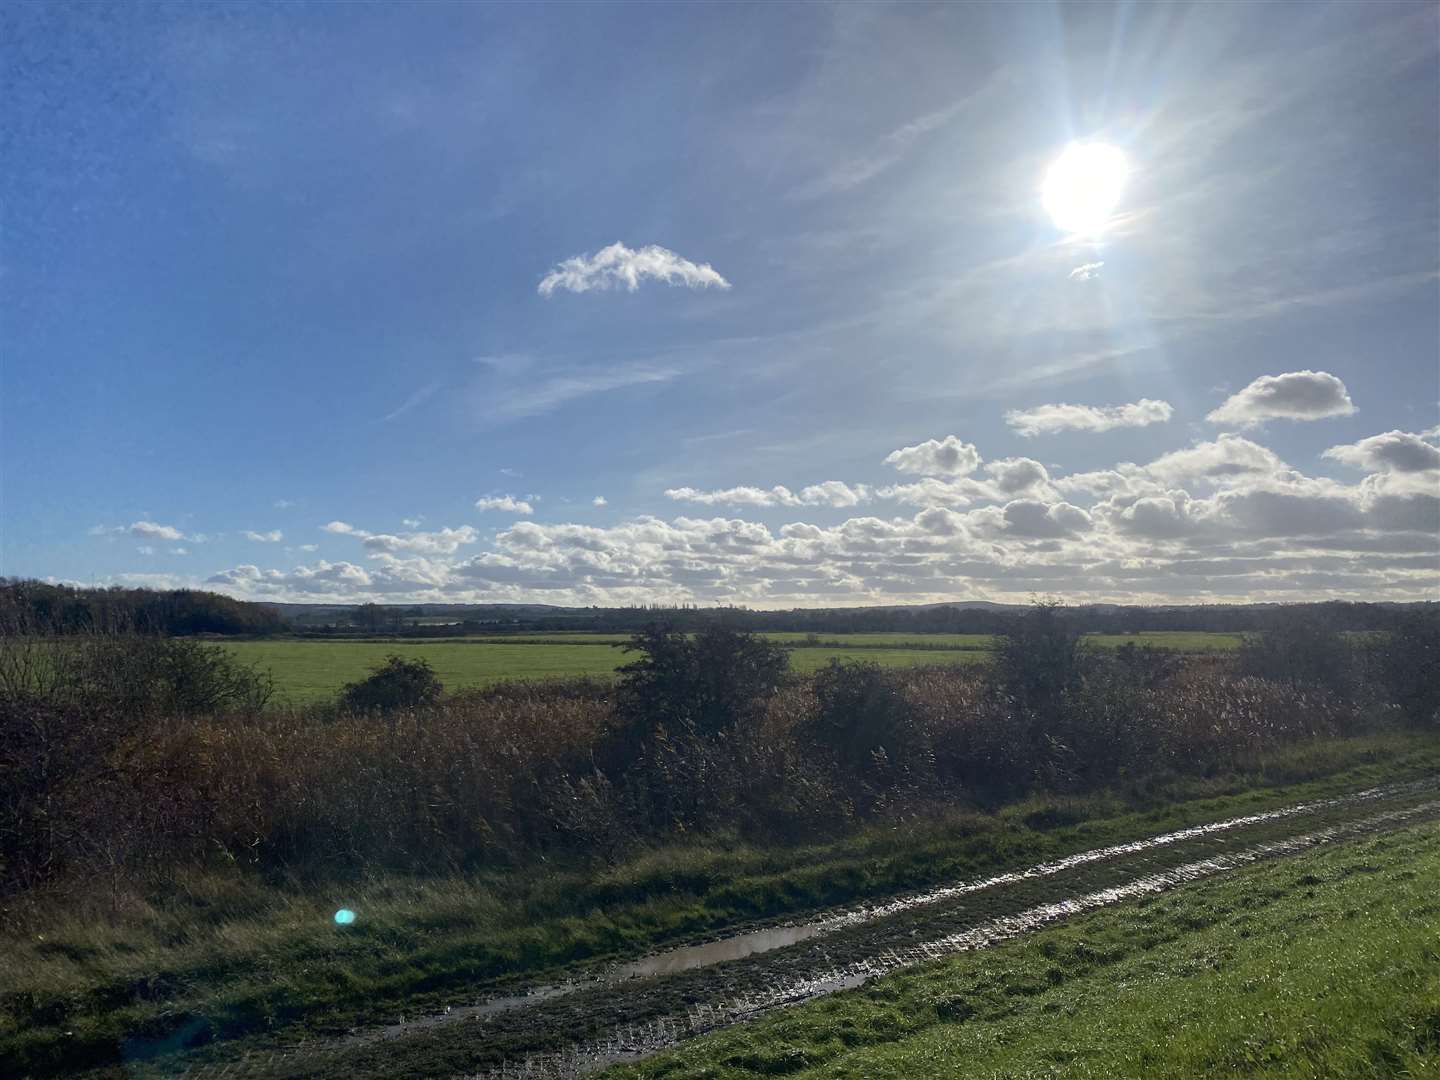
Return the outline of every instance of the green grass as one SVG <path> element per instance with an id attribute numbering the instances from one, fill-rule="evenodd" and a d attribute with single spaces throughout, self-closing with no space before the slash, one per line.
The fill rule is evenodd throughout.
<path id="1" fill-rule="evenodd" d="M 1290 748 L 1265 760 L 1258 775 L 1182 780 L 1062 802 L 1064 826 L 1051 828 L 1056 802 L 1039 797 L 992 815 L 957 811 L 898 827 L 871 827 L 830 843 L 768 848 L 712 837 L 636 853 L 613 867 L 554 862 L 460 877 L 411 878 L 388 876 L 327 886 L 265 881 L 240 869 L 188 877 L 143 896 L 122 896 L 114 908 L 98 882 L 86 902 L 43 901 L 0 939 L 0 1076 L 25 1071 L 3 1067 L 8 1059 L 50 1073 L 105 1058 L 120 1039 L 140 1031 L 156 1037 L 195 1017 L 222 1039 L 296 1026 L 310 1032 L 342 1030 L 357 1022 L 391 1014 L 399 1001 L 411 1012 L 514 979 L 541 978 L 566 965 L 637 955 L 651 948 L 755 922 L 1022 866 L 1078 850 L 1440 770 L 1440 742 L 1433 737 L 1391 736 Z M 358 925 L 339 933 L 330 916 L 341 905 L 362 913 Z"/>
<path id="2" fill-rule="evenodd" d="M 1440 1076 L 1440 832 L 1433 824 L 1253 868 L 1159 897 L 1117 906 L 988 950 L 901 972 L 861 988 L 718 1033 L 642 1064 L 608 1071 L 606 1077 L 735 1080 L 783 1074 L 807 1078 L 1020 1077 L 1133 1078 L 1226 1076 L 1312 1078 Z"/>
<path id="3" fill-rule="evenodd" d="M 1087 634 L 1084 639 L 1089 643 L 1103 647 L 1116 647 L 1131 643 L 1141 646 L 1147 645 L 1190 653 L 1201 652 L 1225 652 L 1237 650 L 1243 641 L 1243 635 L 1211 632 L 1156 631 L 1131 634 Z"/>
<path id="4" fill-rule="evenodd" d="M 627 635 L 552 631 L 509 638 L 496 636 L 423 641 L 392 639 L 325 641 L 285 639 L 232 642 L 227 645 L 238 657 L 272 673 L 280 698 L 299 704 L 333 698 L 345 684 L 365 677 L 371 668 L 391 653 L 428 660 L 448 690 L 482 687 L 508 679 L 539 679 L 583 676 L 606 677 L 635 657 L 614 646 L 630 641 Z M 982 662 L 994 640 L 989 635 L 891 633 L 820 635 L 820 647 L 805 647 L 806 633 L 772 633 L 764 636 L 792 645 L 791 667 L 800 674 L 814 672 L 833 659 L 871 661 L 888 667 Z M 1239 635 L 1162 632 L 1132 635 L 1092 635 L 1087 639 L 1105 648 L 1132 642 L 1191 652 L 1225 651 L 1238 647 Z"/>
<path id="5" fill-rule="evenodd" d="M 233 642 L 226 646 L 240 659 L 271 672 L 279 697 L 299 704 L 333 698 L 345 684 L 365 677 L 371 668 L 391 654 L 428 660 L 447 690 L 486 686 L 506 679 L 539 679 L 583 676 L 610 677 L 616 668 L 636 658 L 618 648 L 581 644 L 536 645 L 466 641 L 420 642 L 275 640 Z M 984 653 L 937 650 L 872 649 L 815 649 L 796 650 L 791 657 L 792 669 L 803 673 L 817 670 L 833 658 L 868 660 L 891 667 L 983 660 Z"/>

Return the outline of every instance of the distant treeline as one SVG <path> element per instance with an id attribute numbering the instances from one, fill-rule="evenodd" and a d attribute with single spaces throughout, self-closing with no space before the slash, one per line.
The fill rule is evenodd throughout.
<path id="1" fill-rule="evenodd" d="M 210 634 L 273 634 L 289 630 L 287 621 L 269 607 L 203 591 L 108 588 L 76 588 L 30 580 L 0 579 L 0 631 L 61 635 L 89 633 L 139 633 L 177 635 Z"/>
<path id="2" fill-rule="evenodd" d="M 348 612 L 335 612 L 333 626 L 304 625 L 306 619 L 296 619 L 297 630 L 327 636 L 378 632 L 417 637 L 449 637 L 458 634 L 534 633 L 549 631 L 588 631 L 600 633 L 634 633 L 657 621 L 688 632 L 721 625 L 738 630 L 827 634 L 895 632 L 912 633 L 1004 634 L 1023 613 L 1024 608 L 969 608 L 957 606 L 770 611 L 728 607 L 702 608 L 595 608 L 516 613 L 479 608 L 454 611 L 455 623 L 440 625 L 418 623 L 424 609 L 363 605 Z M 1082 606 L 1063 609 L 1063 618 L 1076 632 L 1117 634 L 1168 631 L 1243 633 L 1264 630 L 1280 614 L 1302 617 L 1333 631 L 1381 631 L 1391 629 L 1406 610 L 1440 608 L 1440 604 L 1384 604 L 1337 602 L 1289 605 L 1216 605 L 1189 607 Z"/>

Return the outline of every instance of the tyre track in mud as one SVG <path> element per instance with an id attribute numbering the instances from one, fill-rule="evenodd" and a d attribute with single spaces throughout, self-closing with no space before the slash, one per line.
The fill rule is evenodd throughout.
<path id="1" fill-rule="evenodd" d="M 1440 776 L 1226 820 L 1096 849 L 1017 871 L 833 912 L 799 923 L 740 934 L 703 945 L 672 949 L 614 967 L 597 977 L 533 987 L 529 993 L 498 998 L 338 1039 L 312 1040 L 274 1051 L 260 1050 L 223 1064 L 198 1066 L 179 1074 L 195 1080 L 217 1077 L 292 1078 L 340 1075 L 470 1076 L 479 1079 L 576 1077 L 654 1053 L 694 1037 L 784 1007 L 858 985 L 908 966 L 991 945 L 1095 908 L 1156 893 L 1262 861 L 1423 821 L 1440 820 Z"/>

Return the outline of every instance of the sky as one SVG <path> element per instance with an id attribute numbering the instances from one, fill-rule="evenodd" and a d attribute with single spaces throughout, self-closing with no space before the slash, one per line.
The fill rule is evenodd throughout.
<path id="1" fill-rule="evenodd" d="M 408 4 L 57 4 L 0 6 L 0 574 L 76 583 L 208 588 L 248 599 L 312 602 L 700 603 L 776 607 L 1059 598 L 1132 603 L 1440 599 L 1440 7 L 1416 4 Z M 1114 148 L 1127 167 L 1115 203 L 1094 227 L 1070 232 L 1046 209 L 1046 173 L 1070 146 Z"/>

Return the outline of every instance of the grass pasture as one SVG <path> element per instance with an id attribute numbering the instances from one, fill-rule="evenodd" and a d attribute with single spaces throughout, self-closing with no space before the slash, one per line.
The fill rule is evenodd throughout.
<path id="1" fill-rule="evenodd" d="M 586 676 L 606 678 L 631 658 L 620 647 L 630 636 L 566 631 L 435 640 L 389 639 L 324 641 L 287 639 L 232 642 L 228 646 L 240 659 L 272 673 L 279 698 L 300 704 L 331 698 L 346 684 L 364 677 L 370 668 L 391 654 L 428 660 L 448 690 L 487 686 L 507 679 L 538 679 Z M 868 661 L 889 667 L 982 662 L 994 641 L 990 635 L 963 634 L 863 633 L 818 635 L 819 645 L 805 645 L 811 635 L 795 632 L 778 632 L 764 635 L 791 646 L 791 667 L 801 674 L 814 672 L 835 659 Z M 1158 632 L 1130 635 L 1090 635 L 1087 640 L 1100 647 L 1116 647 L 1129 643 L 1167 648 L 1188 653 L 1220 652 L 1238 648 L 1240 635 L 1179 632 Z"/>

